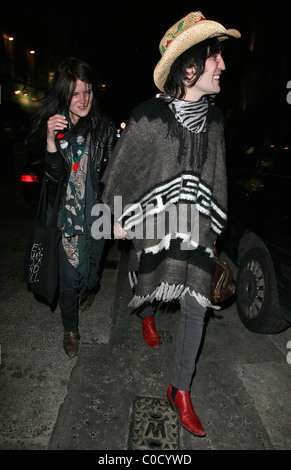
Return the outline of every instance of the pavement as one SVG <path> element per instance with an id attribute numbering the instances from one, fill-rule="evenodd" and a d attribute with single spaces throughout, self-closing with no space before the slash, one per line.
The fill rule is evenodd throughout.
<path id="1" fill-rule="evenodd" d="M 88 311 L 80 313 L 81 348 L 77 357 L 70 359 L 62 349 L 63 330 L 58 306 L 53 311 L 46 305 L 37 301 L 22 281 L 22 264 L 27 238 L 34 212 L 17 196 L 14 205 L 3 211 L 5 225 L 0 252 L 1 267 L 0 336 L 1 353 L 0 376 L 0 450 L 80 450 L 111 451 L 141 451 L 164 454 L 166 451 L 188 453 L 195 450 L 291 450 L 290 401 L 291 366 L 287 358 L 287 345 L 291 338 L 291 329 L 276 335 L 260 335 L 249 332 L 239 320 L 234 301 L 218 312 L 208 312 L 203 341 L 191 390 L 192 402 L 206 430 L 206 438 L 197 438 L 181 427 L 177 415 L 169 406 L 166 399 L 166 391 L 171 377 L 176 333 L 179 320 L 179 305 L 161 306 L 156 314 L 156 325 L 162 342 L 158 350 L 151 349 L 143 340 L 140 319 L 127 307 L 132 295 L 127 278 L 127 255 L 126 244 L 119 242 L 108 242 L 108 250 L 103 269 L 100 290 L 92 306 Z M 1 193 L 3 206 L 10 198 Z"/>

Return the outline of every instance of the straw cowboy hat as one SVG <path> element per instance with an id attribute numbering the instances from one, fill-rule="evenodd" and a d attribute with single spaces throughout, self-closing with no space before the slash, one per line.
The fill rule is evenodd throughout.
<path id="1" fill-rule="evenodd" d="M 200 11 L 190 13 L 172 26 L 166 33 L 160 42 L 159 49 L 162 57 L 156 66 L 154 72 L 154 81 L 157 87 L 162 91 L 164 91 L 164 86 L 172 64 L 181 54 L 189 48 L 209 38 L 217 37 L 219 40 L 223 40 L 229 37 L 240 38 L 240 32 L 234 29 L 226 29 L 219 23 L 211 20 L 207 20 Z"/>

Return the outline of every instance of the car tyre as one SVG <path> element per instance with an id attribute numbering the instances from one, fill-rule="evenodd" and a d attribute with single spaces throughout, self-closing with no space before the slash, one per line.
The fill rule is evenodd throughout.
<path id="1" fill-rule="evenodd" d="M 280 306 L 279 306 L 277 285 L 275 273 L 271 258 L 267 248 L 261 247 L 251 247 L 244 255 L 239 266 L 236 282 L 237 300 L 237 308 L 240 319 L 247 329 L 253 332 L 267 334 L 280 333 L 290 325 L 280 313 Z"/>

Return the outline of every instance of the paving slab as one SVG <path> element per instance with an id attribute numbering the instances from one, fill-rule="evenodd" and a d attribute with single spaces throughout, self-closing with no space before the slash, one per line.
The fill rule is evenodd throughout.
<path id="1" fill-rule="evenodd" d="M 247 331 L 237 317 L 235 304 L 221 312 L 209 315 L 203 345 L 191 391 L 192 401 L 205 426 L 207 434 L 203 439 L 194 437 L 177 424 L 177 415 L 173 414 L 166 400 L 166 391 L 171 375 L 174 351 L 175 333 L 179 320 L 179 309 L 177 305 L 165 309 L 161 308 L 156 315 L 156 324 L 161 336 L 160 350 L 153 350 L 142 340 L 141 320 L 127 308 L 131 295 L 126 276 L 126 257 L 124 253 L 119 266 L 111 336 L 108 345 L 84 345 L 72 373 L 67 396 L 61 407 L 48 449 L 99 450 L 107 451 L 142 450 L 160 451 L 171 450 L 279 450 L 290 449 L 290 423 L 286 413 L 286 406 L 290 411 L 290 367 L 281 351 L 268 336 L 254 334 Z M 267 390 L 267 396 L 263 399 L 262 380 Z M 269 415 L 268 409 L 274 410 Z"/>

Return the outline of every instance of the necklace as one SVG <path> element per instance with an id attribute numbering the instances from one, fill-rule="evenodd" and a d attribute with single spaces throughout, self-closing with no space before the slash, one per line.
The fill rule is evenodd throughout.
<path id="1" fill-rule="evenodd" d="M 84 149 L 85 139 L 83 135 L 73 136 L 71 137 L 69 141 L 68 141 L 64 139 L 64 135 L 63 133 L 59 133 L 57 137 L 58 141 L 59 139 L 60 147 L 63 149 L 67 148 L 70 142 L 72 151 L 73 169 L 76 173 L 77 172 L 79 165 L 80 160 L 83 154 Z"/>

